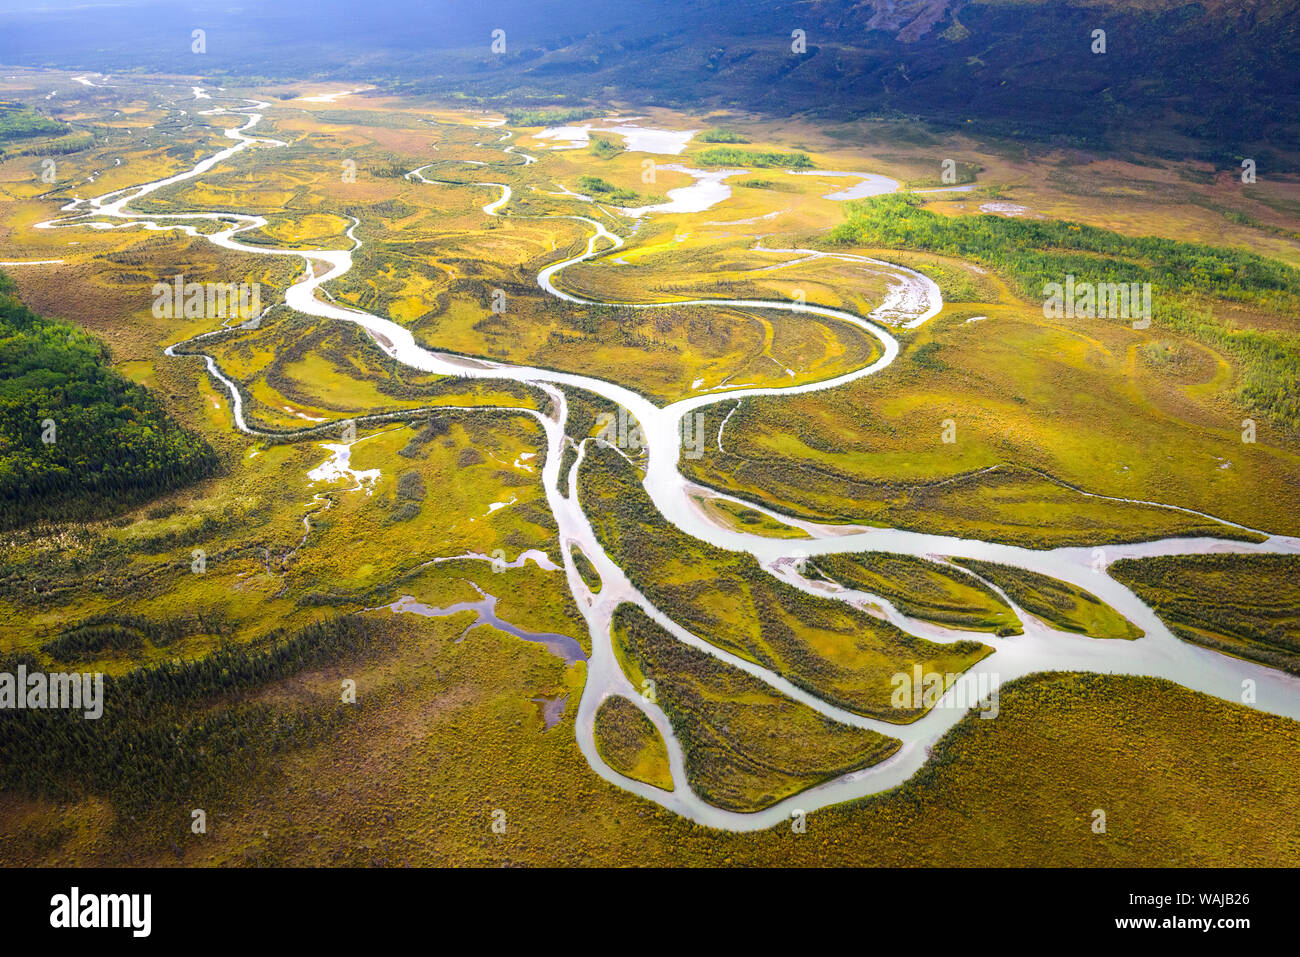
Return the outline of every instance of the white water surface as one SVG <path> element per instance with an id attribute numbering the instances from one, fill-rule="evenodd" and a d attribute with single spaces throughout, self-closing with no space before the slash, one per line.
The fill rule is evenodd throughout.
<path id="1" fill-rule="evenodd" d="M 387 319 L 317 298 L 315 290 L 351 270 L 353 252 L 360 247 L 355 220 L 347 233 L 351 248 L 327 251 L 244 245 L 236 235 L 264 224 L 262 217 L 233 212 L 197 212 L 160 216 L 125 209 L 132 200 L 199 175 L 251 146 L 272 147 L 285 144 L 248 136 L 268 104 L 255 102 L 249 107 L 208 111 L 242 116 L 244 123 L 225 132 L 236 144 L 169 178 L 65 205 L 64 217 L 38 224 L 38 228 L 131 228 L 178 230 L 243 253 L 300 257 L 307 268 L 286 293 L 286 304 L 305 314 L 359 325 L 389 356 L 413 368 L 445 375 L 517 381 L 540 389 L 551 400 L 549 413 L 512 408 L 537 420 L 547 436 L 541 480 L 557 525 L 566 581 L 587 623 L 593 648 L 576 720 L 577 743 L 594 771 L 606 780 L 707 826 L 743 831 L 772 827 L 798 810 L 804 812 L 897 786 L 923 765 L 933 744 L 966 713 L 948 705 L 958 692 L 954 688 L 921 720 L 902 726 L 833 706 L 775 673 L 714 646 L 686 630 L 646 599 L 600 546 L 579 499 L 577 478 L 590 438 L 561 482 L 568 387 L 588 390 L 626 408 L 641 425 L 647 448 L 645 489 L 662 515 L 682 532 L 726 549 L 745 552 L 795 587 L 859 607 L 870 606 L 909 633 L 940 643 L 974 637 L 995 650 L 966 673 L 993 686 L 1036 671 L 1081 670 L 1162 677 L 1226 700 L 1239 702 L 1244 681 L 1255 682 L 1257 698 L 1251 707 L 1300 719 L 1300 678 L 1182 642 L 1134 594 L 1103 571 L 1120 558 L 1219 552 L 1300 554 L 1300 539 L 1274 535 L 1259 543 L 1190 537 L 1122 545 L 1101 540 L 1090 546 L 1037 550 L 965 538 L 892 529 L 809 524 L 736 496 L 723 496 L 807 531 L 808 539 L 770 539 L 718 525 L 698 503 L 705 491 L 680 474 L 681 420 L 687 413 L 722 402 L 835 388 L 890 367 L 900 351 L 896 339 L 879 323 L 846 311 L 777 301 L 707 299 L 619 304 L 638 309 L 729 306 L 811 313 L 862 328 L 880 342 L 880 356 L 863 367 L 822 381 L 779 387 L 734 386 L 658 406 L 632 390 L 597 377 L 460 356 L 420 347 L 406 329 Z M 681 744 L 661 708 L 642 699 L 615 661 L 609 633 L 613 612 L 623 602 L 635 603 L 674 637 L 739 669 L 838 722 L 887 734 L 903 743 L 898 753 L 873 767 L 837 778 L 756 813 L 727 812 L 710 805 L 689 789 Z M 871 549 L 927 558 L 970 557 L 1037 571 L 1087 589 L 1146 632 L 1135 641 L 1095 640 L 1052 630 L 1014 606 L 1026 633 L 1009 639 L 946 629 L 906 617 L 880 598 L 807 580 L 792 570 L 794 558 Z M 664 736 L 676 790 L 670 793 L 623 777 L 604 763 L 594 745 L 593 722 L 598 705 L 611 694 L 625 695 L 641 708 Z M 593 218 L 568 216 L 593 230 L 582 252 L 539 271 L 538 286 L 563 302 L 595 303 L 559 289 L 554 281 L 565 268 L 622 246 L 624 239 Z M 943 304 L 936 287 L 922 296 L 900 295 L 891 307 L 903 326 L 914 327 L 937 316 Z M 239 391 L 210 356 L 202 355 L 210 374 L 229 390 L 235 427 L 256 435 L 244 419 Z M 602 581 L 599 594 L 588 589 L 571 556 L 576 546 L 588 557 Z M 469 184 L 500 187 L 503 196 L 482 207 L 486 215 L 498 215 L 511 196 L 508 184 Z M 876 260 L 867 260 L 895 271 L 900 283 L 918 288 L 914 272 Z M 224 223 L 219 231 L 201 234 L 195 224 L 204 220 Z M 198 352 L 204 338 L 225 332 L 217 329 L 184 344 Z M 351 466 L 327 444 L 338 473 Z"/>

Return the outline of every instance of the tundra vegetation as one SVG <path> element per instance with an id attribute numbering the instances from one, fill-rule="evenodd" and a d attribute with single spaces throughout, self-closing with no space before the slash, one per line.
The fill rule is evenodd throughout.
<path id="1" fill-rule="evenodd" d="M 613 627 L 616 654 L 635 687 L 652 681 L 656 699 L 670 718 L 683 750 L 690 788 L 713 804 L 728 810 L 747 811 L 762 809 L 810 786 L 881 761 L 898 749 L 898 741 L 874 732 L 841 725 L 779 693 L 757 679 L 671 637 L 638 607 L 624 604 L 616 611 Z"/>
<path id="2" fill-rule="evenodd" d="M 926 672 L 960 673 L 992 650 L 972 639 L 941 646 L 911 635 L 839 601 L 807 594 L 773 576 L 750 555 L 727 551 L 690 538 L 661 517 L 642 488 L 636 470 L 614 449 L 591 446 L 579 469 L 579 492 L 603 547 L 641 591 L 661 610 L 671 608 L 673 619 L 693 633 L 730 652 L 771 669 L 827 701 L 856 712 L 902 723 L 921 717 L 920 709 L 896 709 L 890 701 L 890 675 L 921 665 Z"/>
<path id="3" fill-rule="evenodd" d="M 0 861 L 11 864 L 1288 864 L 1300 852 L 1297 724 L 1151 678 L 1033 674 L 1003 687 L 997 721 L 967 715 L 934 748 L 926 767 L 898 790 L 812 813 L 807 830 L 731 834 L 697 827 L 604 781 L 590 771 L 573 735 L 587 666 L 477 622 L 474 612 L 431 617 L 390 609 L 498 599 L 496 614 L 515 626 L 571 636 L 590 651 L 588 627 L 560 573 L 520 555 L 562 556 L 542 477 L 545 434 L 533 413 L 553 414 L 547 393 L 527 385 L 430 375 L 394 362 L 369 336 L 349 325 L 294 313 L 282 303 L 303 260 L 217 249 L 198 236 L 117 229 L 33 230 L 73 199 L 174 175 L 228 145 L 229 116 L 194 116 L 189 84 L 131 74 L 87 89 L 67 76 L 24 72 L 0 80 L 11 123 L 31 131 L 0 142 L 0 241 L 14 266 L 3 294 L 0 471 L 8 482 L 0 566 L 0 653 L 5 665 L 104 671 L 109 700 L 99 728 L 47 712 L 0 713 Z M 896 280 L 841 254 L 900 263 L 933 278 L 945 294 L 941 314 L 916 329 L 893 328 L 901 359 L 879 374 L 825 392 L 749 397 L 703 409 L 705 453 L 682 471 L 703 485 L 792 518 L 913 529 L 1032 546 L 1300 532 L 1294 383 L 1297 207 L 1284 181 L 1228 189 L 1203 167 L 1167 157 L 1093 159 L 899 121 L 766 120 L 655 107 L 642 123 L 705 130 L 679 160 L 684 165 L 749 170 L 728 179 L 732 194 L 714 209 L 623 217 L 613 196 L 645 202 L 691 183 L 661 162 L 652 187 L 619 136 L 593 129 L 592 148 L 556 150 L 532 135 L 547 126 L 593 123 L 608 111 L 559 98 L 498 115 L 405 93 L 307 103 L 308 87 L 224 79 L 228 95 L 272 101 L 258 133 L 288 146 L 252 148 L 133 207 L 157 212 L 237 211 L 267 218 L 240 238 L 263 248 L 341 249 L 360 239 L 352 270 L 320 293 L 344 306 L 364 307 L 407 327 L 421 344 L 460 355 L 586 373 L 633 388 L 657 404 L 736 385 L 777 386 L 827 380 L 880 358 L 880 342 L 860 328 L 812 314 L 635 303 L 725 296 L 811 302 L 868 315 Z M 804 594 L 746 557 L 676 531 L 643 490 L 643 451 L 586 443 L 577 492 L 607 555 L 675 622 L 720 647 L 858 713 L 910 721 L 890 706 L 890 675 L 919 666 L 959 674 L 989 652 L 979 635 L 1019 628 L 1010 608 L 981 579 L 1056 627 L 1123 638 L 1130 624 L 1077 588 L 1029 574 L 875 553 L 816 558 L 803 571 L 888 600 L 909 617 L 973 632 L 942 646 L 831 598 Z M 687 781 L 669 782 L 666 744 L 631 700 L 612 697 L 596 713 L 598 750 L 610 765 L 657 787 L 693 787 L 723 808 L 764 807 L 847 770 L 883 761 L 894 743 L 830 721 L 622 606 L 615 621 L 615 646 L 634 685 L 654 681 L 687 758 Z M 1108 571 L 1148 603 L 1180 639 L 1295 670 L 1294 563 L 1262 555 L 1120 561 Z M 152 286 L 182 273 L 188 280 L 260 284 L 266 310 L 255 327 L 152 313 Z M 1042 284 L 1151 281 L 1153 325 L 1043 316 Z M 954 156 L 980 189 L 847 204 L 826 199 L 828 179 L 788 170 L 877 171 L 907 185 L 939 177 L 939 157 Z M 560 489 L 580 445 L 619 413 L 611 402 L 571 389 Z M 705 493 L 702 507 L 724 525 L 798 544 L 804 532 L 764 511 Z M 555 277 L 560 289 L 610 306 L 563 303 L 537 288 L 536 272 L 583 251 L 594 219 L 627 240 Z M 204 369 L 205 354 L 235 383 L 253 435 L 233 430 L 230 393 Z M 351 423 L 350 473 L 314 480 Z M 37 465 L 61 477 L 25 507 Z M 1113 824 L 1103 836 L 1088 828 L 1091 809 L 1105 804 Z M 984 215 L 980 205 L 1013 201 L 1029 216 Z M 566 699 L 548 731 L 534 701 Z M 92 415 L 95 437 L 73 445 L 78 416 Z M 493 809 L 509 815 L 508 840 L 489 834 Z M 590 557 L 573 552 L 580 579 L 599 585 Z M 190 812 L 208 809 L 208 834 L 194 836 Z M 57 421 L 57 443 L 40 442 L 39 422 Z M 355 160 L 356 181 L 340 177 L 341 159 Z"/>
<path id="4" fill-rule="evenodd" d="M 41 317 L 15 299 L 13 282 L 0 272 L 0 528 L 7 529 L 37 521 L 66 521 L 99 517 L 214 473 L 218 458 L 202 437 L 176 424 L 147 390 L 112 370 L 105 346 L 74 325 Z"/>
<path id="5" fill-rule="evenodd" d="M 1157 324 L 1231 354 L 1243 365 L 1239 394 L 1244 404 L 1291 430 L 1300 429 L 1300 399 L 1293 388 L 1300 370 L 1300 351 L 1291 332 L 1269 329 L 1241 329 L 1215 316 L 1205 301 L 1217 299 L 1273 314 L 1294 315 L 1300 307 L 1300 268 L 1245 251 L 1151 236 L 1132 237 L 1094 226 L 1066 221 L 1017 219 L 996 215 L 945 217 L 924 208 L 923 196 L 880 196 L 850 206 L 847 222 L 831 231 L 829 242 L 853 245 L 912 248 L 951 255 L 983 264 L 1006 276 L 1023 297 L 1042 301 L 1045 287 L 1070 277 L 1097 286 L 1152 285 L 1153 319 Z"/>
<path id="6" fill-rule="evenodd" d="M 957 558 L 956 563 L 972 571 L 1003 591 L 1020 607 L 1058 629 L 1079 633 L 1093 638 L 1136 639 L 1144 633 L 1090 593 L 1078 587 L 1038 573 L 997 563 Z"/>
<path id="7" fill-rule="evenodd" d="M 600 704 L 596 714 L 594 732 L 596 745 L 601 756 L 612 768 L 628 777 L 668 791 L 674 788 L 666 746 L 656 727 L 640 708 L 627 698 L 615 695 L 608 698 Z"/>
<path id="8" fill-rule="evenodd" d="M 1179 638 L 1263 663 L 1300 675 L 1300 593 L 1300 559 L 1290 555 L 1207 555 L 1118 560 L 1107 569 L 1111 575 L 1135 591 Z"/>
<path id="9" fill-rule="evenodd" d="M 830 554 L 818 557 L 812 565 L 817 572 L 845 586 L 885 598 L 906 615 L 940 624 L 973 631 L 989 631 L 1002 636 L 1020 634 L 1022 629 L 1014 613 L 999 596 L 977 578 L 928 560 L 895 554 L 873 552 L 857 554 Z"/>

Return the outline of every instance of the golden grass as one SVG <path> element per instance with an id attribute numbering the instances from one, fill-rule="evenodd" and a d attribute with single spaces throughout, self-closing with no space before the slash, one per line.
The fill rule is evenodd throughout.
<path id="1" fill-rule="evenodd" d="M 602 702 L 595 716 L 594 736 L 598 752 L 610 767 L 631 779 L 643 782 L 667 791 L 674 790 L 666 747 L 656 727 L 634 703 L 621 696 L 610 696 Z"/>
<path id="2" fill-rule="evenodd" d="M 112 812 L 95 796 L 67 805 L 0 795 L 0 858 L 7 863 L 249 863 L 1288 864 L 1300 850 L 1296 801 L 1280 783 L 1296 776 L 1297 725 L 1156 682 L 1112 677 L 1035 677 L 1005 689 L 998 721 L 969 720 L 938 748 L 938 762 L 900 792 L 812 815 L 809 834 L 729 835 L 696 827 L 598 780 L 579 754 L 570 725 L 586 669 L 486 627 L 456 642 L 469 620 L 401 618 L 407 637 L 392 656 L 357 672 L 364 707 L 337 740 L 287 755 L 257 800 L 210 809 L 216 826 L 202 844 L 181 833 L 109 838 Z M 437 606 L 478 596 L 469 581 L 500 597 L 499 614 L 520 626 L 588 638 L 559 574 L 530 567 L 494 575 L 485 562 L 420 563 L 449 555 L 541 548 L 560 558 L 540 490 L 541 429 L 525 415 L 451 413 L 449 430 L 408 458 L 409 427 L 362 428 L 352 467 L 381 471 L 370 493 L 310 483 L 305 474 L 327 458 L 320 439 L 268 446 L 231 432 L 228 395 L 213 386 L 196 359 L 166 359 L 160 349 L 216 327 L 212 321 L 154 319 L 150 288 L 159 278 L 263 282 L 263 303 L 274 302 L 302 265 L 298 259 L 234 254 L 171 232 L 31 229 L 69 199 L 163 177 L 226 145 L 223 117 L 159 142 L 153 127 L 168 120 L 149 77 L 122 83 L 113 107 L 70 99 L 69 116 L 125 131 L 109 145 L 60 158 L 57 187 L 41 183 L 35 156 L 0 161 L 0 241 L 6 259 L 64 259 L 63 265 L 12 269 L 22 295 L 36 310 L 73 319 L 107 340 L 114 363 L 223 452 L 226 473 L 114 520 L 5 540 L 0 652 L 33 652 L 66 625 L 98 613 L 132 613 L 158 620 L 197 612 L 229 619 L 236 642 L 408 594 Z M 1062 486 L 1189 506 L 1276 532 L 1295 532 L 1296 441 L 1261 426 L 1257 444 L 1243 445 L 1230 360 L 1165 332 L 1054 324 L 1008 296 L 1005 283 L 938 256 L 887 255 L 936 276 L 950 298 L 945 312 L 903 340 L 904 354 L 887 372 L 834 392 L 746 402 L 702 460 L 686 460 L 696 477 L 794 513 L 1039 544 L 1226 531 L 1212 522 L 1149 507 L 1105 502 Z M 631 224 L 547 192 L 588 172 L 635 189 L 664 191 L 686 180 L 666 171 L 652 188 L 638 184 L 635 158 L 523 147 L 543 159 L 529 168 L 446 168 L 449 179 L 512 183 L 514 220 L 483 217 L 496 189 L 416 184 L 375 170 L 454 156 L 502 162 L 478 116 L 414 99 L 380 97 L 311 109 L 273 104 L 259 132 L 293 145 L 246 150 L 228 165 L 148 198 L 150 209 L 238 209 L 268 215 L 267 236 L 297 245 L 341 245 L 346 216 L 360 216 L 358 265 L 331 293 L 408 325 L 430 346 L 559 368 L 597 370 L 662 402 L 726 380 L 772 384 L 825 377 L 872 360 L 873 340 L 821 319 L 715 309 L 589 320 L 535 288 L 536 269 L 580 248 L 587 227 L 523 215 L 593 214 L 627 234 Z M 897 123 L 816 124 L 738 116 L 693 117 L 655 108 L 647 125 L 736 127 L 756 149 L 806 145 L 821 168 L 879 171 L 903 180 L 934 176 L 934 156 L 955 154 L 1031 209 L 1136 234 L 1155 233 L 1248 247 L 1297 264 L 1292 184 L 1273 177 L 1248 190 L 1183 176 L 1183 164 L 1143 166 L 1057 154 L 1029 157 L 955 137 L 924 139 Z M 829 260 L 759 272 L 788 258 L 751 249 L 760 229 L 768 246 L 799 246 L 841 220 L 822 178 L 786 176 L 788 191 L 736 187 L 731 201 L 706 213 L 650 219 L 619 253 L 566 272 L 561 283 L 624 300 L 738 294 L 807 299 L 866 313 L 882 295 L 882 280 Z M 459 387 L 388 367 L 348 330 L 275 313 L 259 332 L 220 343 L 220 358 L 246 387 L 253 411 L 275 427 L 440 402 L 539 406 L 537 395 L 501 386 Z M 106 671 L 209 652 L 221 638 L 203 634 L 93 663 Z M 337 695 L 339 674 L 325 668 L 266 690 L 270 701 Z M 396 481 L 413 470 L 431 491 L 413 515 L 401 511 Z M 561 725 L 544 732 L 532 698 L 569 694 Z M 788 527 L 715 502 L 741 527 L 784 536 Z M 753 607 L 721 596 L 712 609 L 726 622 L 754 623 Z M 810 651 L 850 666 L 836 640 L 807 633 Z M 938 207 L 953 215 L 974 212 L 983 194 L 956 194 Z M 1287 319 L 1235 310 L 1239 326 L 1276 328 Z M 941 369 L 914 363 L 913 350 L 933 341 Z M 0 81 L 5 96 L 40 86 L 27 75 Z M 508 312 L 495 319 L 487 304 L 492 289 L 507 290 Z M 1107 809 L 1107 835 L 1088 827 L 1095 807 Z M 1152 345 L 1182 356 L 1174 364 L 1150 362 Z M 937 670 L 960 670 L 970 656 L 935 659 Z M 492 810 L 507 811 L 507 834 L 490 831 Z M 340 179 L 343 156 L 358 162 L 356 183 Z M 190 573 L 191 551 L 205 549 L 206 574 Z M 958 441 L 941 442 L 942 421 L 952 418 Z M 523 450 L 536 452 L 532 472 L 514 465 Z"/>

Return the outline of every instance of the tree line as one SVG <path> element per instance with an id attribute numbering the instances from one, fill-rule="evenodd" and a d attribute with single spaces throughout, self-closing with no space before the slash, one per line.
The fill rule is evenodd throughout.
<path id="1" fill-rule="evenodd" d="M 204 439 L 173 421 L 145 387 L 132 383 L 112 369 L 106 348 L 96 338 L 68 323 L 39 316 L 16 299 L 12 282 L 0 273 L 0 506 L 0 528 L 12 528 L 40 520 L 91 519 L 215 473 L 220 459 Z"/>

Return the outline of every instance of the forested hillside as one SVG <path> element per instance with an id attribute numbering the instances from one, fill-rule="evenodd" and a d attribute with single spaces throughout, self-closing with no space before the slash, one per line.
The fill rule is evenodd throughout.
<path id="1" fill-rule="evenodd" d="M 0 14 L 0 61 L 37 66 L 55 57 L 69 69 L 195 71 L 217 80 L 305 77 L 367 82 L 394 90 L 466 97 L 497 108 L 588 104 L 594 92 L 642 104 L 692 108 L 707 105 L 782 115 L 805 112 L 839 123 L 864 116 L 912 116 L 989 135 L 1043 139 L 1093 148 L 1143 148 L 1181 157 L 1192 154 L 1230 167 L 1247 155 L 1272 172 L 1295 167 L 1300 146 L 1300 0 L 816 0 L 596 0 L 578 5 L 551 0 L 502 0 L 489 4 L 403 0 L 373 6 L 358 18 L 352 3 L 324 0 L 221 9 L 198 3 L 127 0 L 119 4 Z M 207 30 L 209 56 L 194 56 L 189 33 L 198 22 Z M 1105 31 L 1105 48 L 1097 48 L 1095 31 Z"/>
<path id="2" fill-rule="evenodd" d="M 103 344 L 70 324 L 36 315 L 15 297 L 12 281 L 0 273 L 0 529 L 37 521 L 93 518 L 212 473 L 218 457 L 202 438 L 184 429 L 168 417 L 150 393 L 112 370 Z"/>

